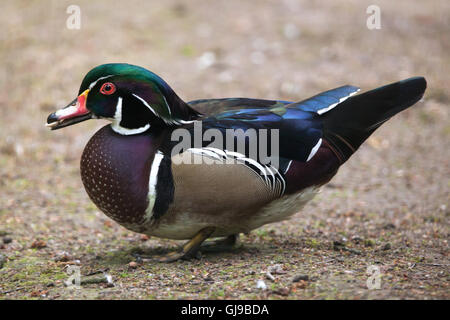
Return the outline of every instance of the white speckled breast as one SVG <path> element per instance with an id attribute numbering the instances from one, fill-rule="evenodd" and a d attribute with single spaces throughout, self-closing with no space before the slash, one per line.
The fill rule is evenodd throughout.
<path id="1" fill-rule="evenodd" d="M 151 138 L 145 135 L 138 135 L 131 137 L 125 137 L 113 132 L 109 125 L 99 130 L 90 140 L 84 149 L 81 159 L 81 175 L 84 186 L 89 196 L 99 209 L 111 218 L 129 228 L 132 224 L 136 226 L 135 231 L 141 232 L 138 227 L 144 220 L 145 213 L 148 203 L 147 199 L 149 171 L 153 156 Z"/>

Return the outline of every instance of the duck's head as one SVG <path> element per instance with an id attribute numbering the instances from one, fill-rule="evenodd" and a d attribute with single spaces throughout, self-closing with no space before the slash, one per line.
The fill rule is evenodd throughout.
<path id="1" fill-rule="evenodd" d="M 159 127 L 183 124 L 198 118 L 200 114 L 178 97 L 165 81 L 155 74 L 141 67 L 128 64 L 106 64 L 98 66 L 89 71 L 83 80 L 79 90 L 78 97 L 67 106 L 49 115 L 45 124 L 53 130 L 58 129 L 93 118 L 109 119 L 112 123 L 112 129 L 120 134 L 127 135 L 142 133 L 155 126 Z"/>

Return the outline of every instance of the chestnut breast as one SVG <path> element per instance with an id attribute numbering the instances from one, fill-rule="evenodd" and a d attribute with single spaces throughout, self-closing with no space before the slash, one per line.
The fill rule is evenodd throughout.
<path id="1" fill-rule="evenodd" d="M 148 185 L 150 168 L 156 148 L 154 139 L 148 134 L 125 136 L 115 133 L 108 124 L 95 133 L 86 146 L 81 157 L 81 178 L 88 195 L 100 210 L 119 223 L 126 224 L 139 224 L 143 222 L 145 211 L 148 205 Z"/>

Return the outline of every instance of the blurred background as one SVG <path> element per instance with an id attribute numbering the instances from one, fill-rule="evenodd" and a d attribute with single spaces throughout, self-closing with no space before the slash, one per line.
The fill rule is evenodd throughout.
<path id="1" fill-rule="evenodd" d="M 96 256 L 108 257 L 108 252 L 125 251 L 141 242 L 141 238 L 112 222 L 91 203 L 82 186 L 79 173 L 79 161 L 83 148 L 94 132 L 107 122 L 90 121 L 53 132 L 44 127 L 48 114 L 72 101 L 76 96 L 83 77 L 94 66 L 110 62 L 125 62 L 142 66 L 160 74 L 185 101 L 202 98 L 247 97 L 297 101 L 344 84 L 360 86 L 363 91 L 416 75 L 426 76 L 428 87 L 423 101 L 386 123 L 341 170 L 332 183 L 316 200 L 291 221 L 266 227 L 247 239 L 247 244 L 259 245 L 268 260 L 254 261 L 255 265 L 267 263 L 280 252 L 271 250 L 264 236 L 284 239 L 305 256 L 313 246 L 309 241 L 315 241 L 321 256 L 334 255 L 327 245 L 329 239 L 356 236 L 373 241 L 375 246 L 392 245 L 398 252 L 372 259 L 388 259 L 383 263 L 390 266 L 396 258 L 404 269 L 416 259 L 430 263 L 448 263 L 450 125 L 448 121 L 450 94 L 450 1 L 377 1 L 381 16 L 381 28 L 372 30 L 367 27 L 367 8 L 373 1 L 299 1 L 293 0 L 233 1 L 135 1 L 19 1 L 5 0 L 0 3 L 0 234 L 9 239 L 0 248 L 6 266 L 0 270 L 0 290 L 9 291 L 21 284 L 25 291 L 3 294 L 14 297 L 43 296 L 42 267 L 48 269 L 46 282 L 65 277 L 57 259 L 62 254 L 94 268 Z M 438 280 L 448 274 L 448 268 L 423 271 L 435 280 L 420 287 L 416 282 L 398 282 L 403 291 L 359 292 L 350 285 L 341 288 L 334 282 L 323 282 L 324 292 L 335 297 L 418 297 L 429 296 L 448 297 L 448 285 Z M 81 15 L 80 29 L 69 29 L 66 24 L 72 13 L 65 12 L 70 5 L 78 5 Z M 168 298 L 166 291 L 149 296 L 145 284 L 137 293 L 121 291 L 115 296 Z M 170 246 L 177 242 L 151 239 L 141 245 L 151 248 Z M 300 259 L 281 255 L 280 259 L 296 270 L 302 265 Z M 246 290 L 233 287 L 224 297 L 246 298 Z M 294 297 L 316 297 L 318 290 L 309 288 L 295 292 Z M 366 260 L 361 257 L 355 274 L 364 279 Z M 188 296 L 216 298 L 211 288 Z M 44 296 L 65 297 L 57 286 Z M 119 274 L 129 258 L 123 258 L 113 273 Z M 392 270 L 391 283 L 395 283 L 403 269 L 397 274 Z M 218 268 L 223 256 L 215 256 Z M 40 266 L 38 270 L 28 270 L 29 265 Z M 171 272 L 179 272 L 176 265 L 171 265 Z M 184 297 L 183 291 L 172 295 Z M 145 281 L 137 277 L 134 284 Z"/>

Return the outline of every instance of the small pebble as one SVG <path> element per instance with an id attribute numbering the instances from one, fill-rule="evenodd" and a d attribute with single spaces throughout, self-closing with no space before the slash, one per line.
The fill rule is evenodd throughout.
<path id="1" fill-rule="evenodd" d="M 339 240 L 335 240 L 334 242 L 333 240 L 333 246 L 336 247 L 344 246 L 344 243 Z"/>
<path id="2" fill-rule="evenodd" d="M 275 278 L 268 270 L 266 273 L 266 278 L 269 280 L 274 281 L 275 279 Z"/>
<path id="3" fill-rule="evenodd" d="M 351 239 L 353 242 L 358 243 L 362 241 L 363 240 L 360 236 L 356 235 L 351 238 Z"/>
<path id="4" fill-rule="evenodd" d="M 301 275 L 296 275 L 292 280 L 292 282 L 307 281 L 309 281 L 309 277 L 308 275 L 304 275 L 300 274 Z"/>
<path id="5" fill-rule="evenodd" d="M 389 223 L 385 225 L 384 228 L 385 229 L 396 229 L 396 226 L 394 224 L 390 223 Z"/>
<path id="6" fill-rule="evenodd" d="M 297 288 L 300 289 L 304 289 L 308 286 L 308 282 L 303 280 L 301 280 L 294 285 L 296 289 Z"/>
<path id="7" fill-rule="evenodd" d="M 70 254 L 64 251 L 60 252 L 59 252 L 54 259 L 55 262 L 64 262 L 71 261 L 73 259 Z"/>
<path id="8" fill-rule="evenodd" d="M 197 60 L 197 64 L 199 69 L 205 69 L 213 65 L 216 61 L 216 56 L 214 52 L 208 51 L 206 52 L 204 52 Z"/>
<path id="9" fill-rule="evenodd" d="M 112 280 L 112 276 L 108 274 L 105 273 L 104 275 L 107 282 L 107 287 L 113 287 L 115 286 Z"/>
<path id="10" fill-rule="evenodd" d="M 268 272 L 272 274 L 282 274 L 286 273 L 286 270 L 285 272 L 280 264 L 276 264 L 276 265 L 271 266 L 268 268 Z"/>
<path id="11" fill-rule="evenodd" d="M 4 237 L 3 239 L 3 243 L 6 244 L 8 244 L 12 242 L 12 238 L 8 237 Z"/>
<path id="12" fill-rule="evenodd" d="M 3 267 L 7 260 L 7 259 L 4 255 L 0 254 L 0 269 Z"/>
<path id="13" fill-rule="evenodd" d="M 283 288 L 285 287 L 272 291 L 276 294 L 283 296 L 288 296 L 290 293 L 290 289 L 288 288 Z"/>
<path id="14" fill-rule="evenodd" d="M 256 286 L 257 290 L 258 289 L 266 290 L 267 288 L 267 286 L 263 280 L 258 280 Z"/>
<path id="15" fill-rule="evenodd" d="M 36 240 L 31 244 L 31 248 L 39 249 L 43 248 L 47 246 L 47 243 L 45 241 L 41 240 Z"/>
<path id="16" fill-rule="evenodd" d="M 333 250 L 338 251 L 343 250 L 341 249 L 345 249 L 345 244 L 340 241 L 333 241 Z"/>

